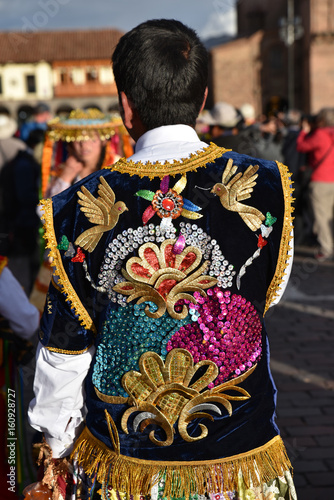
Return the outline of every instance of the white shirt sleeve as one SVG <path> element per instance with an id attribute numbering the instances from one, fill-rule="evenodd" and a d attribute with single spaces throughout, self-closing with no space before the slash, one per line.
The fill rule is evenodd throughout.
<path id="1" fill-rule="evenodd" d="M 4 318 L 8 320 L 11 329 L 22 339 L 29 339 L 37 330 L 39 323 L 39 312 L 35 306 L 30 303 L 28 298 L 20 284 L 9 269 L 5 267 L 0 276 L 0 313 Z"/>
<path id="2" fill-rule="evenodd" d="M 85 402 L 84 381 L 89 369 L 96 348 L 92 345 L 87 351 L 81 354 L 73 355 L 52 352 L 39 344 L 36 355 L 36 367 L 34 383 L 34 390 L 35 398 L 31 401 L 28 411 L 28 419 L 31 426 L 35 429 L 44 433 L 46 440 L 52 449 L 54 459 L 66 456 L 72 451 L 74 442 L 81 429 L 86 413 Z"/>

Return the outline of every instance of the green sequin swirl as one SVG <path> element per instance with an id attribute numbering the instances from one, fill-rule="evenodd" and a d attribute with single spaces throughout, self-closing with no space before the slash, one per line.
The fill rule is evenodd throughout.
<path id="1" fill-rule="evenodd" d="M 95 387 L 104 394 L 112 396 L 127 396 L 121 385 L 121 377 L 130 370 L 139 370 L 138 363 L 139 358 L 144 352 L 153 351 L 165 358 L 167 353 L 166 346 L 169 340 L 178 329 L 191 321 L 189 314 L 184 320 L 173 319 L 167 314 L 157 319 L 149 318 L 143 311 L 148 304 L 151 311 L 155 311 L 157 307 L 153 302 L 136 305 L 129 304 L 125 307 L 110 308 L 103 326 L 99 343 L 97 348 L 92 380 Z"/>

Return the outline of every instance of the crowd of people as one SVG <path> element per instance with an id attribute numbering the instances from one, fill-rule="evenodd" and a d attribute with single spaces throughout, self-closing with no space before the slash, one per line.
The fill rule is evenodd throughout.
<path id="1" fill-rule="evenodd" d="M 94 109 L 74 110 L 67 116 L 52 117 L 48 107 L 40 102 L 32 119 L 20 127 L 8 114 L 0 114 L 0 289 L 23 287 L 26 299 L 41 291 L 38 308 L 43 312 L 40 324 L 33 400 L 28 411 L 31 426 L 45 436 L 40 449 L 45 461 L 41 481 L 26 490 L 26 499 L 42 494 L 46 498 L 80 497 L 79 486 L 89 492 L 89 498 L 116 499 L 115 492 L 157 497 L 194 498 L 215 493 L 221 498 L 255 498 L 263 492 L 275 492 L 275 498 L 296 499 L 288 458 L 274 420 L 275 388 L 271 376 L 263 315 L 282 295 L 291 269 L 292 205 L 291 170 L 295 191 L 295 244 L 318 246 L 314 257 L 320 261 L 333 259 L 334 165 L 334 109 L 326 108 L 310 118 L 295 110 L 257 117 L 250 103 L 237 107 L 218 101 L 212 109 L 205 109 L 207 90 L 207 53 L 194 31 L 177 21 L 157 20 L 144 23 L 122 37 L 112 57 L 123 122 Z M 12 334 L 31 339 L 37 328 L 37 309 L 15 291 L 0 298 L 0 313 L 9 322 Z M 23 328 L 13 317 L 13 292 L 30 319 Z M 47 249 L 42 253 L 40 215 L 45 225 Z M 159 63 L 162 71 L 149 73 Z M 40 198 L 46 198 L 38 212 L 37 207 Z"/>
<path id="2" fill-rule="evenodd" d="M 244 104 L 238 109 L 225 102 L 218 102 L 211 110 L 202 112 L 198 120 L 198 130 L 206 142 L 213 141 L 218 145 L 242 154 L 264 159 L 274 159 L 287 165 L 291 173 L 294 184 L 295 209 L 294 234 L 295 244 L 314 247 L 314 257 L 319 261 L 332 260 L 334 255 L 334 132 L 334 108 L 323 108 L 315 115 L 307 115 L 298 110 L 283 111 L 257 117 L 254 108 L 249 104 Z"/>

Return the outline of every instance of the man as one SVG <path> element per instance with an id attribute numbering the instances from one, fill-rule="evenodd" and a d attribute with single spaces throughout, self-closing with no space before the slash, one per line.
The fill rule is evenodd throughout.
<path id="1" fill-rule="evenodd" d="M 206 99 L 209 56 L 194 31 L 175 20 L 154 20 L 139 25 L 120 39 L 112 58 L 124 126 L 137 143 L 134 155 L 88 177 L 63 193 L 43 203 L 47 240 L 56 270 L 48 294 L 41 329 L 35 381 L 35 398 L 30 407 L 30 422 L 37 429 L 43 431 L 55 458 L 69 456 L 75 442 L 73 456 L 92 479 L 101 484 L 102 499 L 118 493 L 186 497 L 202 494 L 241 495 L 248 489 L 278 491 L 283 498 L 295 498 L 288 460 L 274 420 L 276 390 L 271 379 L 263 315 L 279 294 L 288 258 L 291 223 L 291 188 L 286 167 L 244 156 L 200 142 L 193 128 Z"/>

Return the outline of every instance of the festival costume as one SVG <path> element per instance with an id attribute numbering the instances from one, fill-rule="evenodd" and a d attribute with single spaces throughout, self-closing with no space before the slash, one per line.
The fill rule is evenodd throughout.
<path id="1" fill-rule="evenodd" d="M 114 490 L 134 495 L 147 495 L 156 487 L 160 488 L 159 495 L 176 497 L 221 492 L 222 497 L 238 489 L 261 488 L 263 484 L 283 480 L 291 466 L 274 420 L 276 390 L 270 374 L 268 345 L 263 316 L 278 295 L 287 268 L 292 225 L 291 182 L 287 168 L 281 164 L 239 155 L 212 144 L 207 147 L 198 141 L 198 151 L 180 161 L 154 162 L 154 146 L 93 174 L 51 200 L 42 201 L 47 241 L 56 271 L 48 292 L 40 333 L 41 348 L 61 357 L 94 356 L 86 380 L 86 426 L 76 442 L 72 455 L 92 478 L 102 484 L 102 498 L 109 498 Z M 38 406 L 42 404 L 38 393 L 30 409 L 31 424 L 38 429 Z M 182 157 L 181 148 L 174 151 L 170 142 L 170 158 Z M 296 498 L 291 484 L 284 498 Z M 181 135 L 189 126 L 172 126 Z M 54 437 L 61 434 L 48 429 Z"/>
<path id="2" fill-rule="evenodd" d="M 89 108 L 85 110 L 79 109 L 72 110 L 69 116 L 56 117 L 48 122 L 43 150 L 41 172 L 41 197 L 51 197 L 70 187 L 71 183 L 63 180 L 60 176 L 66 155 L 66 144 L 76 141 L 83 141 L 95 138 L 97 134 L 102 141 L 106 141 L 105 150 L 102 167 L 113 163 L 120 157 L 119 153 L 129 156 L 133 153 L 128 134 L 119 115 L 115 113 L 111 114 L 106 114 L 95 108 Z M 51 277 L 51 267 L 48 259 L 44 259 L 39 270 L 30 298 L 31 302 L 43 313 L 46 295 Z M 79 180 L 75 179 L 73 183 Z"/>

